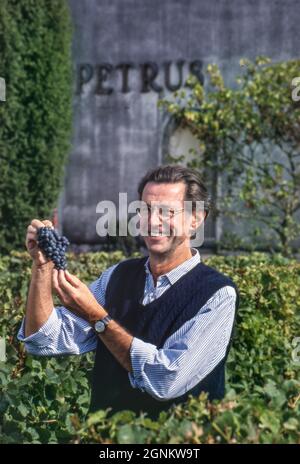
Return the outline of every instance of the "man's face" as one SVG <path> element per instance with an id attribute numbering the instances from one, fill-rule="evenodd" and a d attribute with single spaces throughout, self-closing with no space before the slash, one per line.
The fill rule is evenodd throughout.
<path id="1" fill-rule="evenodd" d="M 183 209 L 184 205 L 186 185 L 182 182 L 174 183 L 162 183 L 148 182 L 144 188 L 142 196 L 142 201 L 146 203 L 149 207 L 149 214 L 141 218 L 141 226 L 147 230 L 148 236 L 144 236 L 145 243 L 150 253 L 161 255 L 166 254 L 174 250 L 179 246 L 185 243 L 188 248 L 189 244 L 189 235 L 187 231 L 190 228 L 184 220 L 185 216 Z M 171 217 L 165 218 L 169 209 Z M 172 217 L 174 210 L 177 213 Z M 158 209 L 160 204 L 163 209 Z M 183 223 L 186 227 L 184 231 Z"/>

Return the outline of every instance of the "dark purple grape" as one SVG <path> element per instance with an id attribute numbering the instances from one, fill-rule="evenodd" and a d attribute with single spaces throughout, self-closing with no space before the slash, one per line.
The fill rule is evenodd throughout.
<path id="1" fill-rule="evenodd" d="M 48 227 L 43 227 L 38 229 L 38 244 L 39 248 L 43 251 L 46 256 L 52 260 L 54 264 L 56 269 L 66 269 L 67 265 L 65 253 L 67 246 L 70 244 L 67 238 L 59 236 L 58 232 Z"/>

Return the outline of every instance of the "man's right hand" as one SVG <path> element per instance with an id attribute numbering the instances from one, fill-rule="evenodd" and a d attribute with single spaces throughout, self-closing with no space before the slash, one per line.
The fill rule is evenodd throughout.
<path id="1" fill-rule="evenodd" d="M 46 257 L 43 253 L 38 247 L 37 236 L 37 232 L 40 227 L 45 227 L 45 226 L 53 228 L 52 222 L 48 220 L 41 221 L 37 219 L 33 219 L 27 229 L 26 239 L 25 243 L 27 250 L 31 257 L 33 261 L 37 266 L 41 266 L 48 263 L 52 263 L 50 259 Z"/>

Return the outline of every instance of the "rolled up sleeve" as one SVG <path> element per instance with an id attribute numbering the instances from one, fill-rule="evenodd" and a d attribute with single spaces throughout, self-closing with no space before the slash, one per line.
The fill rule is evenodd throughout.
<path id="1" fill-rule="evenodd" d="M 96 349 L 97 339 L 90 325 L 82 319 L 76 316 L 64 307 L 54 307 L 50 316 L 43 326 L 35 333 L 27 337 L 24 336 L 24 332 L 25 318 L 22 322 L 18 335 L 18 339 L 25 343 L 25 347 L 27 352 L 34 355 L 45 356 L 68 354 L 81 354 Z"/>
<path id="2" fill-rule="evenodd" d="M 45 356 L 69 354 L 82 354 L 96 349 L 98 338 L 90 324 L 82 318 L 76 315 L 63 306 L 54 307 L 47 321 L 41 326 L 37 332 L 25 338 L 24 326 L 25 328 L 25 317 L 23 320 L 17 336 L 19 340 L 25 343 L 25 347 L 27 352 L 34 355 Z M 107 286 L 112 273 L 117 264 L 115 264 L 104 271 L 100 277 L 89 286 L 90 290 L 101 305 L 105 307 L 105 295 Z"/>

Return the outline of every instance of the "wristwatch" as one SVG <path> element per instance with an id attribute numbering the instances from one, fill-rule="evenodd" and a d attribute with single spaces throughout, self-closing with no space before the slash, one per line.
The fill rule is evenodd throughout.
<path id="1" fill-rule="evenodd" d="M 97 333 L 103 333 L 105 330 L 108 323 L 113 319 L 108 315 L 103 318 L 104 319 L 99 320 L 94 323 L 94 328 Z"/>

